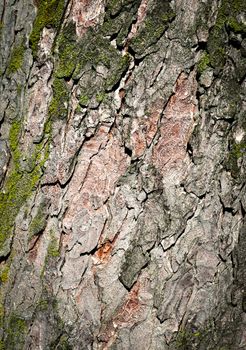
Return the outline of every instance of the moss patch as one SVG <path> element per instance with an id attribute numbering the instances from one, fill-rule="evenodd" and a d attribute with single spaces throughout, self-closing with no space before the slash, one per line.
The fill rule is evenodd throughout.
<path id="1" fill-rule="evenodd" d="M 185 350 L 192 349 L 191 346 L 197 339 L 197 338 L 201 336 L 201 333 L 199 332 L 191 333 L 193 332 L 183 330 L 178 333 L 176 341 L 176 346 L 177 350 Z"/>
<path id="2" fill-rule="evenodd" d="M 67 85 L 64 79 L 55 78 L 52 85 L 53 89 L 53 98 L 49 107 L 49 114 L 52 119 L 65 119 L 67 116 L 68 109 L 68 105 L 70 93 L 68 89 Z"/>
<path id="3" fill-rule="evenodd" d="M 238 33 L 246 33 L 246 25 L 244 23 L 240 23 L 236 18 L 231 17 L 227 20 L 227 24 L 228 26 L 233 32 Z"/>
<path id="4" fill-rule="evenodd" d="M 24 44 L 20 44 L 22 45 L 16 46 L 14 47 L 12 51 L 7 69 L 7 74 L 10 75 L 14 73 L 19 69 L 22 67 L 24 56 L 25 49 Z"/>
<path id="5" fill-rule="evenodd" d="M 238 143 L 234 143 L 230 146 L 230 150 L 227 158 L 225 164 L 226 167 L 231 173 L 234 178 L 238 178 L 238 177 L 240 174 L 240 170 L 238 164 L 238 160 L 245 155 L 246 151 L 246 142 L 242 142 Z"/>
<path id="6" fill-rule="evenodd" d="M 47 216 L 45 208 L 45 203 L 41 204 L 36 215 L 31 222 L 29 228 L 29 233 L 30 237 L 37 235 L 44 230 L 46 226 L 46 222 Z"/>
<path id="7" fill-rule="evenodd" d="M 117 64 L 113 70 L 112 68 L 112 73 L 108 78 L 106 82 L 106 88 L 107 90 L 111 90 L 114 86 L 116 84 L 117 84 L 121 77 L 124 72 L 126 72 L 130 64 L 130 56 L 128 55 L 124 55 L 126 56 L 122 56 L 118 61 Z"/>
<path id="8" fill-rule="evenodd" d="M 127 35 L 130 29 L 132 22 L 136 20 L 137 16 L 137 12 L 141 2 L 141 0 L 134 0 L 136 1 L 129 0 L 115 1 L 106 1 L 106 7 L 107 11 L 106 12 L 103 25 L 101 29 L 105 36 L 115 36 L 116 38 L 117 45 L 122 46 Z"/>
<path id="9" fill-rule="evenodd" d="M 1 283 L 6 283 L 8 281 L 9 275 L 9 271 L 10 269 L 9 264 L 8 266 L 7 264 L 3 266 L 0 271 L 0 279 Z"/>
<path id="10" fill-rule="evenodd" d="M 82 95 L 80 98 L 79 102 L 81 106 L 87 106 L 90 100 L 90 98 L 86 95 Z"/>
<path id="11" fill-rule="evenodd" d="M 103 93 L 98 93 L 96 96 L 96 100 L 99 104 L 100 103 L 104 101 L 106 97 L 106 93 L 102 92 Z"/>
<path id="12" fill-rule="evenodd" d="M 56 71 L 56 75 L 58 78 L 69 77 L 71 76 L 76 66 L 76 63 L 78 54 L 79 44 L 77 44 L 76 36 L 75 31 L 75 23 L 70 22 L 63 30 L 58 39 L 58 46 L 59 62 L 58 67 Z"/>
<path id="13" fill-rule="evenodd" d="M 38 44 L 40 39 L 41 33 L 44 27 L 51 27 L 57 29 L 61 26 L 61 21 L 65 8 L 67 0 L 39 0 L 38 3 L 37 15 L 34 22 L 32 31 L 30 37 L 30 45 L 32 49 L 34 56 L 38 55 L 37 54 L 38 48 Z"/>
<path id="14" fill-rule="evenodd" d="M 16 216 L 23 205 L 30 196 L 37 185 L 42 173 L 42 168 L 48 155 L 49 144 L 44 145 L 44 141 L 36 145 L 31 156 L 28 158 L 32 160 L 33 166 L 29 171 L 23 170 L 22 161 L 23 155 L 19 147 L 19 141 L 21 134 L 21 121 L 14 121 L 11 127 L 9 135 L 9 141 L 12 158 L 10 169 L 4 187 L 3 191 L 0 192 L 0 215 L 1 219 L 0 224 L 0 246 L 1 254 L 6 255 L 9 251 L 9 239 L 11 236 Z"/>
<path id="15" fill-rule="evenodd" d="M 27 330 L 27 324 L 25 320 L 19 316 L 15 314 L 12 314 L 9 318 L 8 329 L 7 327 L 6 334 L 7 336 L 4 345 L 6 349 L 11 350 L 23 349 L 25 341 L 25 338 Z"/>
<path id="16" fill-rule="evenodd" d="M 210 60 L 213 67 L 220 69 L 222 69 L 224 65 L 226 60 L 226 56 L 225 45 L 228 39 L 227 36 L 226 27 L 235 32 L 245 32 L 246 28 L 245 24 L 239 21 L 239 15 L 246 12 L 246 2 L 243 0 L 223 0 L 219 9 L 217 19 L 215 25 L 212 30 L 209 37 L 208 44 L 208 49 L 210 56 Z"/>
<path id="17" fill-rule="evenodd" d="M 151 8 L 141 26 L 137 34 L 131 41 L 130 45 L 133 49 L 133 50 L 139 54 L 143 53 L 148 47 L 156 43 L 161 37 L 167 29 L 171 21 L 175 18 L 175 14 L 170 6 L 168 2 L 156 2 L 155 6 Z"/>
<path id="18" fill-rule="evenodd" d="M 55 237 L 53 232 L 51 231 L 50 235 L 51 233 L 50 241 L 48 246 L 47 257 L 52 257 L 54 258 L 60 256 L 59 247 L 59 243 L 57 239 Z"/>
<path id="19" fill-rule="evenodd" d="M 209 55 L 207 52 L 204 52 L 199 62 L 198 61 L 197 70 L 200 75 L 207 69 L 205 68 L 208 68 L 210 64 L 210 60 Z"/>

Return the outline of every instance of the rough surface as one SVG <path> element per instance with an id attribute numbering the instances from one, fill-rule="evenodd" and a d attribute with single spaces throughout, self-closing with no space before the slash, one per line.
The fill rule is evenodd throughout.
<path id="1" fill-rule="evenodd" d="M 245 222 L 246 196 L 245 188 L 246 148 L 245 76 L 246 66 L 246 3 L 242 0 L 177 0 L 173 1 L 141 0 L 3 0 L 0 4 L 0 187 L 0 349 L 11 350 L 31 349 L 118 350 L 246 350 L 246 226 Z"/>

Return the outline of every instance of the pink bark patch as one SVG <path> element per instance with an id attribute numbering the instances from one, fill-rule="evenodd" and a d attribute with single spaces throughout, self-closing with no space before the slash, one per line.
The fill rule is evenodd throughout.
<path id="1" fill-rule="evenodd" d="M 129 158 L 124 152 L 116 136 L 107 132 L 103 126 L 96 135 L 83 146 L 76 170 L 70 184 L 66 198 L 69 202 L 67 210 L 63 221 L 63 225 L 66 233 L 69 233 L 66 244 L 71 246 L 78 240 L 81 245 L 81 252 L 85 252 L 90 251 L 96 247 L 101 234 L 102 234 L 108 214 L 107 209 L 105 204 L 114 191 L 116 181 L 124 174 L 129 164 Z M 105 254 L 107 255 L 106 251 L 101 251 L 102 259 Z M 107 250 L 109 248 L 103 247 Z"/>
<path id="2" fill-rule="evenodd" d="M 101 13 L 103 13 L 104 9 L 103 2 L 100 0 L 75 0 L 72 5 L 71 14 L 71 16 L 73 20 L 76 24 L 76 30 L 77 34 L 79 37 L 83 35 L 86 32 L 87 28 L 95 26 L 99 21 Z"/>
<path id="3" fill-rule="evenodd" d="M 197 112 L 196 94 L 197 84 L 195 77 L 195 73 L 192 73 L 188 76 L 182 72 L 176 83 L 175 92 L 168 103 L 160 126 L 160 137 L 157 144 L 153 149 L 152 158 L 153 163 L 160 172 L 163 173 L 172 168 L 175 168 L 180 166 L 186 155 L 186 147 L 192 131 L 194 123 L 194 116 Z"/>

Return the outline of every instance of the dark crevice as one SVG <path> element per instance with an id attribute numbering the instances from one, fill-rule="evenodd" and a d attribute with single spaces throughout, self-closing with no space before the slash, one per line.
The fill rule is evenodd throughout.
<path id="1" fill-rule="evenodd" d="M 135 158 L 131 159 L 131 165 L 136 164 L 136 165 L 140 162 L 140 158 L 136 157 L 138 158 Z"/>
<path id="2" fill-rule="evenodd" d="M 194 192 L 190 191 L 187 190 L 184 184 L 179 185 L 181 186 L 181 189 L 182 187 L 184 191 L 189 195 L 191 194 L 195 196 L 199 199 L 202 200 L 204 197 L 205 199 L 205 197 L 207 193 L 206 191 L 200 195 L 195 194 Z"/>
<path id="3" fill-rule="evenodd" d="M 186 151 L 189 155 L 191 158 L 192 160 L 193 156 L 193 148 L 190 142 L 187 143 Z"/>
<path id="4" fill-rule="evenodd" d="M 98 248 L 98 246 L 96 246 L 96 247 L 89 251 L 88 252 L 80 253 L 80 256 L 86 256 L 93 255 L 97 252 Z M 80 244 L 79 241 L 78 243 Z"/>
<path id="5" fill-rule="evenodd" d="M 5 120 L 4 115 L 0 121 L 0 138 L 2 136 L 1 129 L 4 122 L 4 118 Z M 9 105 L 9 101 L 6 107 L 6 109 L 7 109 Z"/>
<path id="6" fill-rule="evenodd" d="M 241 211 L 243 219 L 245 216 L 246 211 L 245 210 L 243 206 L 242 202 L 240 202 L 241 206 Z"/>
<path id="7" fill-rule="evenodd" d="M 231 207 L 227 207 L 222 200 L 220 196 L 219 195 L 219 199 L 222 206 L 222 210 L 223 214 L 227 213 L 225 212 L 230 213 L 234 216 L 236 213 L 234 210 L 235 209 Z"/>
<path id="8" fill-rule="evenodd" d="M 138 63 L 138 65 L 148 56 L 149 56 L 158 52 L 158 49 L 156 49 L 152 48 L 154 49 L 149 52 L 145 54 L 139 54 L 135 53 L 135 54 L 135 59 Z M 130 45 L 130 43 L 128 47 L 128 51 L 129 53 L 129 49 L 134 51 Z M 153 44 L 155 43 L 151 44 L 148 48 L 149 48 L 155 45 L 157 43 Z M 164 34 L 163 32 L 163 34 L 162 37 Z M 138 57 L 136 57 L 137 56 L 138 54 Z"/>
<path id="9" fill-rule="evenodd" d="M 216 122 L 221 121 L 227 122 L 227 123 L 232 125 L 235 121 L 235 118 L 233 117 L 229 117 L 231 118 L 216 118 Z"/>
<path id="10" fill-rule="evenodd" d="M 70 180 L 70 178 L 66 181 L 68 182 L 62 183 L 61 184 L 60 180 L 57 180 L 53 182 L 46 182 L 41 184 L 41 188 L 48 186 L 54 186 L 59 185 L 60 188 L 63 189 L 66 187 Z"/>
<path id="11" fill-rule="evenodd" d="M 238 41 L 236 37 L 234 37 L 229 40 L 229 45 L 237 49 L 240 49 L 241 47 L 241 42 L 239 40 Z"/>
<path id="12" fill-rule="evenodd" d="M 73 74 L 75 70 L 75 68 L 74 68 L 69 76 L 64 76 L 63 79 L 67 82 L 71 81 Z"/>
<path id="13" fill-rule="evenodd" d="M 122 282 L 119 278 L 120 281 L 126 290 L 129 292 L 127 293 L 131 292 L 131 291 L 135 286 L 137 282 L 137 280 L 133 282 L 133 285 L 132 283 L 131 287 L 126 286 L 124 283 L 122 283 Z"/>
<path id="14" fill-rule="evenodd" d="M 109 40 L 112 41 L 116 39 L 119 33 L 120 32 L 115 32 L 117 33 L 113 33 L 110 37 Z"/>
<path id="15" fill-rule="evenodd" d="M 218 254 L 219 259 L 224 263 L 227 261 L 225 258 L 223 258 L 221 254 Z"/>
<path id="16" fill-rule="evenodd" d="M 10 256 L 11 252 L 8 253 L 8 254 L 4 256 L 0 256 L 0 263 L 5 262 L 7 261 Z"/>
<path id="17" fill-rule="evenodd" d="M 128 46 L 127 49 L 128 53 L 133 57 L 135 66 L 139 66 L 140 64 L 149 54 L 147 54 L 139 58 L 136 57 L 136 53 L 132 47 L 130 46 Z"/>
<path id="18" fill-rule="evenodd" d="M 198 42 L 198 44 L 196 46 L 196 52 L 201 51 L 207 51 L 207 42 Z"/>
<path id="19" fill-rule="evenodd" d="M 234 251 L 229 255 L 231 259 L 232 267 L 233 280 L 235 281 L 237 277 L 236 274 L 237 276 L 238 263 L 237 259 L 237 255 L 236 251 Z"/>
<path id="20" fill-rule="evenodd" d="M 124 146 L 125 153 L 130 157 L 132 157 L 132 150 L 126 146 Z"/>

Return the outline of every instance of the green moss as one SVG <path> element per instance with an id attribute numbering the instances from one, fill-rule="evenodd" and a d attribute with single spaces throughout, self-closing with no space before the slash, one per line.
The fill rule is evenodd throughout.
<path id="1" fill-rule="evenodd" d="M 40 39 L 41 33 L 44 27 L 51 27 L 55 29 L 59 29 L 61 22 L 62 17 L 66 6 L 66 0 L 38 0 L 38 6 L 37 15 L 34 22 L 32 31 L 30 37 L 30 45 L 32 49 L 34 56 L 36 56 L 38 49 L 38 44 Z"/>
<path id="2" fill-rule="evenodd" d="M 47 157 L 49 144 L 44 144 L 44 141 L 37 145 L 35 147 L 32 154 L 28 159 L 32 159 L 33 165 L 31 170 L 27 171 L 23 169 L 22 162 L 22 158 L 23 156 L 18 144 L 21 133 L 21 121 L 14 121 L 10 129 L 9 140 L 12 157 L 12 159 L 9 172 L 2 191 L 0 193 L 0 215 L 1 219 L 0 224 L 0 249 L 2 254 L 5 255 L 9 252 L 9 240 L 11 237 L 16 216 L 23 205 L 35 189 L 42 174 L 42 167 Z"/>
<path id="3" fill-rule="evenodd" d="M 10 269 L 8 265 L 6 264 L 0 271 L 0 279 L 1 283 L 6 283 L 8 281 L 9 275 L 9 271 Z"/>
<path id="4" fill-rule="evenodd" d="M 122 1 L 120 0 L 107 0 L 106 3 L 106 5 L 109 10 L 111 14 L 115 15 L 116 13 L 120 11 L 122 5 Z"/>
<path id="5" fill-rule="evenodd" d="M 99 104 L 100 103 L 104 101 L 106 97 L 106 93 L 102 92 L 100 94 L 99 92 L 96 96 L 96 100 Z"/>
<path id="6" fill-rule="evenodd" d="M 2 302 L 2 296 L 1 294 L 0 303 L 0 329 L 2 326 L 2 322 L 4 315 L 4 306 Z"/>
<path id="7" fill-rule="evenodd" d="M 46 226 L 46 221 L 47 215 L 45 209 L 45 204 L 43 203 L 38 209 L 38 211 L 36 215 L 31 222 L 30 226 L 29 227 L 29 233 L 30 237 L 31 237 L 38 234 L 43 231 Z"/>
<path id="8" fill-rule="evenodd" d="M 227 24 L 232 31 L 236 33 L 246 33 L 246 25 L 244 23 L 240 23 L 236 18 L 231 17 L 227 20 Z"/>
<path id="9" fill-rule="evenodd" d="M 90 99 L 89 98 L 87 95 L 82 95 L 80 98 L 79 102 L 81 106 L 87 106 L 89 102 Z"/>
<path id="10" fill-rule="evenodd" d="M 190 340 L 191 336 L 189 332 L 188 334 L 187 332 L 183 330 L 178 333 L 176 341 L 176 345 L 177 349 L 186 349 L 189 345 L 191 338 Z"/>
<path id="11" fill-rule="evenodd" d="M 45 340 L 49 343 L 45 349 L 56 350 L 72 350 L 69 344 L 69 338 L 68 334 L 72 331 L 70 326 L 64 324 L 64 322 L 59 315 L 58 306 L 58 301 L 51 292 L 50 288 L 47 290 L 44 283 L 44 287 L 43 291 L 42 296 L 36 306 L 35 314 L 41 315 L 42 319 L 46 319 L 49 330 L 49 337 Z"/>
<path id="12" fill-rule="evenodd" d="M 204 329 L 193 331 L 189 329 L 183 329 L 178 332 L 175 342 L 175 350 L 194 350 L 199 348 L 199 344 L 204 341 L 204 340 L 209 333 L 210 328 L 208 327 L 204 327 Z"/>
<path id="13" fill-rule="evenodd" d="M 106 3 L 106 8 L 109 10 L 110 14 L 116 17 L 116 13 L 118 15 L 126 10 L 129 10 L 132 6 L 132 5 L 136 3 L 137 7 L 139 5 L 140 1 L 138 0 L 133 1 L 131 0 L 107 0 Z"/>
<path id="14" fill-rule="evenodd" d="M 49 158 L 50 152 L 50 146 L 52 138 L 52 123 L 50 118 L 47 118 L 49 119 L 45 122 L 43 136 L 45 136 L 46 134 L 47 140 L 45 144 L 44 143 L 44 148 L 42 143 L 36 146 L 39 152 L 39 153 L 37 157 L 39 162 L 40 162 L 40 167 L 43 168 L 46 162 Z"/>
<path id="15" fill-rule="evenodd" d="M 20 44 L 22 45 L 16 46 L 14 47 L 11 53 L 11 54 L 7 70 L 7 74 L 9 75 L 14 73 L 19 69 L 22 67 L 24 56 L 25 49 L 24 44 Z"/>
<path id="16" fill-rule="evenodd" d="M 122 47 L 133 22 L 137 19 L 137 12 L 141 2 L 141 0 L 130 1 L 128 0 L 124 0 L 122 1 L 106 1 L 106 12 L 104 18 L 104 23 L 100 29 L 104 36 L 115 36 L 117 44 Z"/>
<path id="17" fill-rule="evenodd" d="M 109 70 L 114 64 L 115 60 L 120 56 L 116 49 L 111 45 L 109 40 L 104 38 L 101 32 L 97 32 L 91 29 L 90 29 L 79 42 L 77 46 L 77 50 L 79 51 L 78 56 L 78 60 L 76 68 L 74 75 L 76 76 L 86 65 L 95 67 L 96 65 L 101 64 L 105 65 Z"/>
<path id="18" fill-rule="evenodd" d="M 202 74 L 202 72 L 207 69 L 210 63 L 210 61 L 209 54 L 206 52 L 204 52 L 199 62 L 198 63 L 197 69 L 199 74 Z"/>
<path id="19" fill-rule="evenodd" d="M 53 88 L 53 98 L 49 107 L 49 114 L 52 119 L 57 119 L 55 118 L 61 119 L 65 119 L 67 115 L 68 110 L 69 94 L 70 94 L 66 83 L 64 79 L 55 78 L 52 86 Z"/>
<path id="20" fill-rule="evenodd" d="M 43 311 L 47 311 L 49 307 L 49 301 L 48 303 L 47 299 L 40 299 L 37 305 L 37 310 L 43 312 Z"/>
<path id="21" fill-rule="evenodd" d="M 56 75 L 58 78 L 69 77 L 71 76 L 76 66 L 76 63 L 78 59 L 78 45 L 76 40 L 75 23 L 71 22 L 69 22 L 64 28 L 59 36 L 58 41 L 58 46 L 59 62 L 58 67 L 56 71 Z"/>
<path id="22" fill-rule="evenodd" d="M 130 61 L 130 56 L 127 54 L 121 57 L 120 58 L 112 71 L 112 73 L 109 77 L 106 82 L 106 89 L 108 90 L 112 89 L 115 84 L 118 83 L 122 75 L 127 69 L 129 67 Z"/>
<path id="23" fill-rule="evenodd" d="M 21 84 L 17 84 L 17 95 L 20 96 L 21 96 L 22 89 L 22 85 Z"/>
<path id="24" fill-rule="evenodd" d="M 208 50 L 211 64 L 214 68 L 221 69 L 223 68 L 226 61 L 226 54 L 225 47 L 226 35 L 224 31 L 225 30 L 218 27 L 215 27 L 212 31 L 209 37 L 208 46 Z"/>
<path id="25" fill-rule="evenodd" d="M 4 192 L 0 193 L 0 214 L 1 218 L 0 227 L 0 248 L 6 248 L 4 244 L 8 238 L 9 238 L 13 228 L 15 219 L 20 209 L 24 203 L 30 195 L 37 184 L 38 180 L 41 175 L 39 167 L 31 173 L 22 173 L 15 169 L 11 171 L 6 182 Z"/>
<path id="26" fill-rule="evenodd" d="M 19 141 L 21 130 L 21 121 L 19 120 L 17 120 L 12 123 L 9 134 L 9 140 L 10 148 L 13 154 L 17 149 L 17 148 Z M 17 158 L 16 160 L 18 160 Z"/>
<path id="27" fill-rule="evenodd" d="M 59 243 L 57 239 L 55 237 L 53 232 L 51 230 L 51 234 L 50 241 L 48 247 L 47 255 L 48 257 L 52 257 L 54 258 L 60 256 L 59 247 Z"/>
<path id="28" fill-rule="evenodd" d="M 147 15 L 140 28 L 137 35 L 132 39 L 130 44 L 134 51 L 139 54 L 143 52 L 151 45 L 155 44 L 159 40 L 163 34 L 167 29 L 171 21 L 175 18 L 175 14 L 170 6 L 168 2 L 161 2 L 151 9 L 151 12 L 147 13 Z"/>
<path id="29" fill-rule="evenodd" d="M 7 334 L 6 340 L 4 346 L 5 344 L 6 349 L 10 350 L 14 350 L 23 349 L 24 346 L 27 329 L 27 324 L 25 320 L 21 317 L 15 314 L 12 314 L 9 319 L 8 327 L 6 331 L 6 336 Z"/>
<path id="30" fill-rule="evenodd" d="M 234 143 L 231 145 L 231 149 L 229 153 L 225 163 L 226 167 L 231 173 L 234 178 L 236 178 L 239 176 L 240 172 L 240 170 L 238 164 L 238 160 L 245 155 L 246 149 L 246 144 L 245 142 L 241 142 L 239 143 Z"/>
<path id="31" fill-rule="evenodd" d="M 238 21 L 238 19 L 240 14 L 246 13 L 246 2 L 242 0 L 223 0 L 219 9 L 215 25 L 210 34 L 208 42 L 208 49 L 210 56 L 210 60 L 213 67 L 220 69 L 222 69 L 226 61 L 226 57 L 225 44 L 227 41 L 226 27 L 237 33 L 238 32 L 245 32 L 246 27 L 244 23 Z"/>

